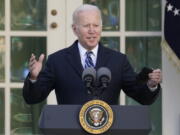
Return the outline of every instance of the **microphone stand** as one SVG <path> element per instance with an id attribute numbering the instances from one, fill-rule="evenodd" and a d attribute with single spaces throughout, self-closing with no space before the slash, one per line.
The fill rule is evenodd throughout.
<path id="1" fill-rule="evenodd" d="M 93 96 L 93 100 L 97 99 L 102 100 L 102 97 L 101 96 L 106 88 L 108 87 L 108 83 L 107 82 L 103 82 L 100 86 L 100 84 L 96 82 L 97 83 L 93 84 L 89 82 L 90 83 L 86 83 L 86 87 L 88 94 L 92 95 Z"/>
<path id="2" fill-rule="evenodd" d="M 93 99 L 97 99 L 101 100 L 103 98 L 101 96 L 103 92 L 107 87 L 101 86 L 100 86 L 96 84 L 93 88 L 92 86 L 93 90 L 92 91 Z"/>

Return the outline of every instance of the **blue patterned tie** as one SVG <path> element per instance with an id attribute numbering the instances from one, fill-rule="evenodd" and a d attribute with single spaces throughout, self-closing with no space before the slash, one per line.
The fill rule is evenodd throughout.
<path id="1" fill-rule="evenodd" d="M 93 53 L 92 51 L 87 51 L 86 54 L 85 64 L 85 68 L 92 67 L 94 67 L 94 64 L 92 59 L 91 56 Z"/>

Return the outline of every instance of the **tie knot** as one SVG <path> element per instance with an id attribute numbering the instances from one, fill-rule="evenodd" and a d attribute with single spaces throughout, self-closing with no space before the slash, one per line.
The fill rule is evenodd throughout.
<path id="1" fill-rule="evenodd" d="M 87 57 L 92 57 L 90 56 L 94 53 L 91 51 L 87 51 L 86 53 Z"/>

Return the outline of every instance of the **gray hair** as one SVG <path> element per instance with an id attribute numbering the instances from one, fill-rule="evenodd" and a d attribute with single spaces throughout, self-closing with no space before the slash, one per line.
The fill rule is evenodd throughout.
<path id="1" fill-rule="evenodd" d="M 84 4 L 82 5 L 76 9 L 73 13 L 73 24 L 77 24 L 78 20 L 76 19 L 78 19 L 78 15 L 80 12 L 87 11 L 92 11 L 93 10 L 98 12 L 99 13 L 101 22 L 100 22 L 102 26 L 102 18 L 100 9 L 96 6 L 94 5 L 88 4 Z"/>

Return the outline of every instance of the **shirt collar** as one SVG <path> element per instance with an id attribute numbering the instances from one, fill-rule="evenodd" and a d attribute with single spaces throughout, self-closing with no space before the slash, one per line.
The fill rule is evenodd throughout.
<path id="1" fill-rule="evenodd" d="M 78 42 L 78 46 L 79 50 L 81 56 L 85 56 L 87 51 L 89 51 L 83 47 L 80 43 L 81 42 Z M 99 45 L 100 44 L 96 45 L 96 47 L 91 50 L 93 52 L 93 56 L 97 57 L 98 47 L 99 49 Z"/>

